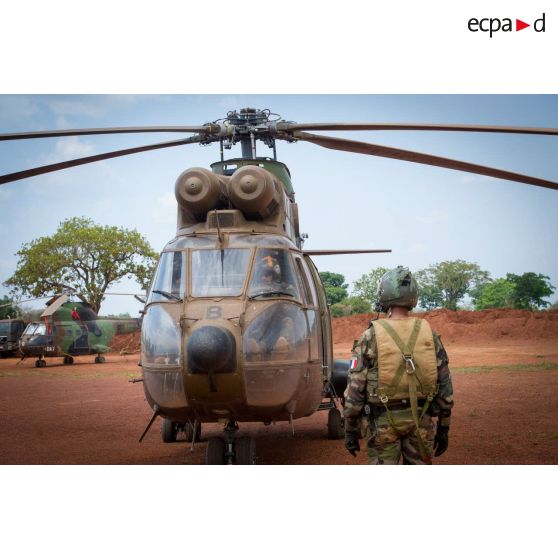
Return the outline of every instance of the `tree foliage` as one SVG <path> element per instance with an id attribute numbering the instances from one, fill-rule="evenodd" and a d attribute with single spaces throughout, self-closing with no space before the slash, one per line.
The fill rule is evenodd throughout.
<path id="1" fill-rule="evenodd" d="M 439 262 L 430 266 L 426 269 L 418 271 L 415 275 L 420 289 L 419 298 L 420 306 L 428 310 L 440 306 L 455 311 L 460 300 L 474 289 L 489 281 L 489 273 L 480 269 L 479 265 L 461 260 Z"/>
<path id="2" fill-rule="evenodd" d="M 143 289 L 147 288 L 157 260 L 157 255 L 146 240 L 137 231 L 111 226 L 101 226 L 86 218 L 78 217 L 64 220 L 53 235 L 42 237 L 24 245 L 17 253 L 19 257 L 16 272 L 3 284 L 12 287 L 12 293 L 24 293 L 37 297 L 72 289 L 81 300 L 90 304 L 97 313 L 99 311 L 104 294 L 109 286 L 123 277 L 135 277 Z"/>
<path id="3" fill-rule="evenodd" d="M 347 316 L 355 314 L 367 313 L 371 311 L 371 307 L 368 301 L 360 297 L 351 296 L 331 306 L 331 315 L 334 317 L 338 317 Z"/>
<path id="4" fill-rule="evenodd" d="M 512 308 L 514 304 L 515 284 L 503 278 L 499 278 L 480 286 L 474 293 L 473 297 L 476 311 L 490 308 Z"/>
<path id="5" fill-rule="evenodd" d="M 371 308 L 373 308 L 377 299 L 377 290 L 379 281 L 384 274 L 389 270 L 384 267 L 378 267 L 373 269 L 368 273 L 361 276 L 353 285 L 353 295 L 362 299 L 368 302 Z"/>
<path id="6" fill-rule="evenodd" d="M 543 299 L 550 296 L 555 292 L 555 287 L 551 285 L 549 277 L 541 274 L 537 274 L 533 272 L 527 272 L 519 275 L 508 273 L 505 278 L 514 285 L 513 304 L 513 308 L 534 310 L 543 307 L 547 307 L 551 303 Z"/>
<path id="7" fill-rule="evenodd" d="M 341 274 L 326 271 L 324 272 L 320 272 L 320 276 L 324 285 L 328 302 L 331 306 L 337 303 L 348 297 L 348 284 L 345 283 L 345 277 Z"/>
<path id="8" fill-rule="evenodd" d="M 10 297 L 4 295 L 0 300 L 0 319 L 4 319 L 13 318 L 19 315 L 19 310 L 13 299 L 9 298 Z"/>

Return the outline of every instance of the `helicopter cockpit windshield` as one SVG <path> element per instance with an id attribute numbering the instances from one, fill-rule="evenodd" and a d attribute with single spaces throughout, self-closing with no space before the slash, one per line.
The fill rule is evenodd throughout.
<path id="1" fill-rule="evenodd" d="M 22 335 L 28 336 L 37 335 L 46 335 L 47 331 L 46 330 L 46 325 L 43 323 L 38 323 L 34 322 L 27 325 Z"/>
<path id="2" fill-rule="evenodd" d="M 185 253 L 181 251 L 173 251 L 169 252 L 164 252 L 161 256 L 156 276 L 154 280 L 149 299 L 150 302 L 167 301 L 177 301 L 183 299 L 186 285 L 186 278 Z"/>
<path id="3" fill-rule="evenodd" d="M 193 297 L 224 296 L 238 296 L 242 294 L 250 256 L 250 249 L 225 249 L 221 250 L 192 250 L 192 269 L 191 280 Z"/>
<path id="4" fill-rule="evenodd" d="M 269 249 L 261 248 L 257 250 L 253 274 L 248 294 L 249 298 L 280 296 L 285 296 L 290 297 L 296 301 L 300 301 L 300 294 L 296 279 L 293 270 L 290 255 L 288 250 Z"/>

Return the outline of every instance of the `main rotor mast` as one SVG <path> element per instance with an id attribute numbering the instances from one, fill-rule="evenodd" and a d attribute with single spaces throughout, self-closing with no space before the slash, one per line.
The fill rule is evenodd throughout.
<path id="1" fill-rule="evenodd" d="M 270 120 L 271 113 L 268 109 L 260 110 L 252 108 L 244 108 L 239 111 L 231 111 L 227 113 L 227 117 L 221 124 L 225 138 L 220 140 L 221 148 L 221 159 L 223 162 L 223 149 L 230 149 L 235 143 L 240 142 L 242 155 L 242 159 L 256 159 L 256 138 L 262 141 L 273 150 L 273 158 L 277 161 L 275 141 L 273 134 L 276 130 L 274 123 L 281 118 L 277 115 L 277 120 Z"/>

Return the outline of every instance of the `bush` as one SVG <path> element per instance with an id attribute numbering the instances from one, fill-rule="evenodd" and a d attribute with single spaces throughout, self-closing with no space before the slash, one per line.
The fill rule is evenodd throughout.
<path id="1" fill-rule="evenodd" d="M 367 301 L 360 297 L 356 297 L 348 297 L 341 301 L 331 306 L 331 315 L 334 317 L 342 317 L 357 314 L 367 313 L 371 311 L 371 306 Z"/>

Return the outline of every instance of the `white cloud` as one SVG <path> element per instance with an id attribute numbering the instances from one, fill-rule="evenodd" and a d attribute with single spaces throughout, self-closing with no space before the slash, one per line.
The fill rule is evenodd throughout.
<path id="1" fill-rule="evenodd" d="M 93 155 L 95 152 L 95 146 L 82 140 L 77 137 L 66 137 L 57 141 L 54 151 L 44 157 L 44 161 L 48 164 Z"/>
<path id="2" fill-rule="evenodd" d="M 30 118 L 39 111 L 36 103 L 28 97 L 19 95 L 4 95 L 1 100 L 0 107 L 0 123 L 6 124 L 19 123 Z"/>
<path id="3" fill-rule="evenodd" d="M 66 116 L 70 115 L 75 116 L 81 116 L 97 118 L 106 114 L 106 109 L 103 104 L 98 102 L 98 97 L 96 102 L 90 102 L 82 100 L 64 99 L 59 99 L 47 100 L 46 104 L 52 112 L 60 116 Z"/>
<path id="4" fill-rule="evenodd" d="M 56 128 L 61 130 L 64 129 L 68 129 L 72 128 L 72 126 L 69 120 L 64 116 L 58 116 L 56 120 Z"/>
<path id="5" fill-rule="evenodd" d="M 166 193 L 157 199 L 152 214 L 154 223 L 163 224 L 176 224 L 177 214 L 177 203 L 174 194 L 170 193 Z"/>

